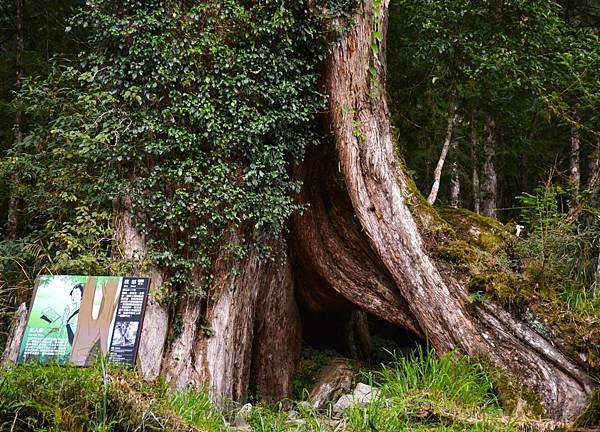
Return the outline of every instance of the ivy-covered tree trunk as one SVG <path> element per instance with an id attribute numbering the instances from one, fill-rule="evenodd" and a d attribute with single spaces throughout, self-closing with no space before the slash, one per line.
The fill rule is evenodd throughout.
<path id="1" fill-rule="evenodd" d="M 490 302 L 473 302 L 466 288 L 447 267 L 435 262 L 426 244 L 436 240 L 438 218 L 434 210 L 420 199 L 401 162 L 397 159 L 385 93 L 385 31 L 388 0 L 360 2 L 350 23 L 347 30 L 333 48 L 322 68 L 322 85 L 329 98 L 329 109 L 322 119 L 332 139 L 309 149 L 304 161 L 293 174 L 304 183 L 298 201 L 310 204 L 305 212 L 292 215 L 287 251 L 281 251 L 275 261 L 263 261 L 253 249 L 242 259 L 234 259 L 222 251 L 213 261 L 214 276 L 207 298 L 182 297 L 169 313 L 154 299 L 154 313 L 145 322 L 141 363 L 143 371 L 153 376 L 159 369 L 175 387 L 191 384 L 210 387 L 217 399 L 243 401 L 252 387 L 260 396 L 276 399 L 289 395 L 300 342 L 300 328 L 294 292 L 307 310 L 338 311 L 340 316 L 352 317 L 358 309 L 427 339 L 438 352 L 457 350 L 489 361 L 532 389 L 553 419 L 573 419 L 585 406 L 594 385 L 583 369 L 548 340 L 507 311 Z M 127 203 L 117 210 L 117 237 L 126 255 L 133 256 L 134 250 L 144 251 L 143 239 L 132 227 Z M 162 274 L 157 270 L 148 270 L 153 274 L 159 287 Z M 167 326 L 171 337 L 167 340 Z"/>
<path id="2" fill-rule="evenodd" d="M 157 268 L 137 269 L 152 278 L 152 288 L 146 312 L 139 351 L 138 367 L 147 378 L 154 378 L 161 373 L 176 387 L 191 385 L 205 386 L 211 390 L 216 399 L 221 401 L 245 399 L 250 385 L 265 398 L 279 400 L 291 395 L 292 376 L 300 350 L 301 336 L 299 318 L 294 297 L 294 284 L 288 259 L 283 251 L 275 261 L 262 261 L 252 252 L 241 262 L 222 256 L 216 260 L 212 290 L 208 294 L 208 302 L 194 297 L 180 298 L 176 311 L 170 311 L 157 300 L 165 277 Z M 144 238 L 136 229 L 132 221 L 129 196 L 114 200 L 114 215 L 115 237 L 120 256 L 131 262 L 143 263 L 147 252 Z M 169 333 L 173 336 L 171 341 L 166 340 Z"/>
<path id="3" fill-rule="evenodd" d="M 385 95 L 385 63 L 383 59 L 383 43 L 374 35 L 384 34 L 388 1 L 362 3 L 355 14 L 352 26 L 336 45 L 325 66 L 324 83 L 330 102 L 328 122 L 334 139 L 334 148 L 320 150 L 322 155 L 305 163 L 304 178 L 307 183 L 305 193 L 312 210 L 294 220 L 294 244 L 300 248 L 299 259 L 304 269 L 303 296 L 311 299 L 314 306 L 333 300 L 332 292 L 337 292 L 348 302 L 381 318 L 428 337 L 431 344 L 440 352 L 459 349 L 473 356 L 486 358 L 535 391 L 551 417 L 558 418 L 574 418 L 585 405 L 592 390 L 592 381 L 578 365 L 560 352 L 551 342 L 506 311 L 490 303 L 474 303 L 469 298 L 467 289 L 430 257 L 421 233 L 435 229 L 435 218 L 430 208 L 419 204 L 410 181 L 396 157 Z M 334 161 L 323 163 L 324 157 L 335 157 Z M 374 80 L 372 72 L 371 67 L 378 71 Z M 332 181 L 338 175 L 341 182 Z"/>

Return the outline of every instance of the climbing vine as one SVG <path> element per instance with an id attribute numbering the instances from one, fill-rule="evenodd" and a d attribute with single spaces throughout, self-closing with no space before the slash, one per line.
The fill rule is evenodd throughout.
<path id="1" fill-rule="evenodd" d="M 325 53 L 320 18 L 298 1 L 243 2 L 230 0 L 199 2 L 90 0 L 68 29 L 83 44 L 77 60 L 55 62 L 53 72 L 44 79 L 29 79 L 20 97 L 31 125 L 28 136 L 1 165 L 4 172 L 19 171 L 22 181 L 17 192 L 24 205 L 24 217 L 29 219 L 25 236 L 28 242 L 40 242 L 54 271 L 110 271 L 116 252 L 110 220 L 114 201 L 130 200 L 136 226 L 147 237 L 149 261 L 168 270 L 171 284 L 191 287 L 192 292 L 201 295 L 209 279 L 214 256 L 226 248 L 241 256 L 248 247 L 261 246 L 263 237 L 280 238 L 289 215 L 302 207 L 292 197 L 301 185 L 290 177 L 291 167 L 303 158 L 304 148 L 319 141 L 313 126 L 316 113 L 324 108 L 325 98 L 318 91 L 315 67 Z"/>

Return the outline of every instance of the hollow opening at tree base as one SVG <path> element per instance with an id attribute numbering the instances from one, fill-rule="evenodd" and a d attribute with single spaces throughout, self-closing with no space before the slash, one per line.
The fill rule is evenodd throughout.
<path id="1" fill-rule="evenodd" d="M 323 352 L 329 355 L 341 356 L 358 361 L 362 364 L 376 368 L 381 364 L 393 361 L 395 355 L 403 355 L 408 354 L 420 346 L 425 346 L 426 342 L 412 332 L 389 323 L 374 316 L 365 313 L 348 305 L 347 307 L 338 307 L 334 309 L 316 311 L 300 306 L 300 312 L 304 347 L 309 349 Z"/>

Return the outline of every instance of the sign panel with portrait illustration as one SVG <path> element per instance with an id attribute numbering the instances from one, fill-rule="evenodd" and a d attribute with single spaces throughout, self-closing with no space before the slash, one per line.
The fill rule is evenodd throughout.
<path id="1" fill-rule="evenodd" d="M 18 363 L 34 361 L 49 363 L 90 365 L 98 355 L 108 355 L 112 361 L 131 365 L 135 363 L 141 332 L 150 279 L 140 277 L 94 276 L 41 276 L 36 281 L 29 313 L 18 357 Z"/>

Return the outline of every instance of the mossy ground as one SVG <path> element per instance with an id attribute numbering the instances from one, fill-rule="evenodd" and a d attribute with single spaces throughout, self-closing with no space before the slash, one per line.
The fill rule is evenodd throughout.
<path id="1" fill-rule="evenodd" d="M 600 378 L 600 304 L 595 305 L 569 295 L 550 278 L 545 278 L 546 283 L 540 284 L 535 272 L 536 261 L 532 259 L 524 260 L 518 252 L 523 240 L 514 236 L 515 226 L 504 225 L 497 221 L 463 209 L 439 208 L 438 213 L 452 228 L 454 234 L 446 237 L 432 249 L 437 258 L 448 263 L 469 288 L 473 301 L 495 300 L 503 304 L 521 317 L 535 326 L 538 331 L 549 334 L 567 351 L 574 357 L 584 361 L 593 377 Z"/>
<path id="2" fill-rule="evenodd" d="M 380 396 L 366 406 L 351 406 L 342 417 L 332 416 L 330 408 L 316 411 L 302 402 L 288 401 L 271 406 L 257 404 L 250 410 L 245 431 L 251 432 L 321 431 L 325 432 L 482 431 L 547 430 L 539 426 L 547 424 L 534 413 L 507 410 L 498 396 L 498 375 L 485 365 L 454 353 L 438 357 L 428 349 L 418 349 L 409 355 L 399 355 L 390 363 L 377 370 L 362 370 L 357 379 L 380 388 Z M 186 431 L 225 432 L 235 430 L 229 424 L 235 416 L 236 408 L 219 409 L 205 391 L 188 389 L 173 391 L 162 381 L 146 382 L 133 371 L 107 366 L 100 362 L 90 369 L 71 366 L 5 365 L 0 370 L 0 430 L 69 432 L 82 431 L 104 432 L 131 431 Z M 296 411 L 297 418 L 292 420 L 287 413 L 290 407 Z M 550 421 L 549 426 L 558 426 Z"/>

